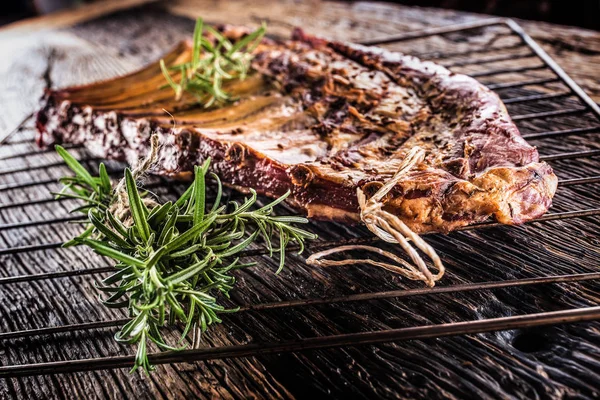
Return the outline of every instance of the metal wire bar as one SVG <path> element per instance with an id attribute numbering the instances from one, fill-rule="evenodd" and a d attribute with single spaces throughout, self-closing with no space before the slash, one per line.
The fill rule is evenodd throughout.
<path id="1" fill-rule="evenodd" d="M 2 210 L 20 207 L 24 207 L 29 206 L 43 204 L 56 201 L 57 202 L 67 201 L 72 199 L 61 197 L 60 198 L 48 197 L 43 199 L 12 203 L 8 204 L 0 204 L 0 211 Z M 166 183 L 160 181 L 155 182 L 151 182 L 144 185 L 144 188 L 149 189 L 154 189 L 160 187 Z M 57 183 L 57 180 L 53 181 Z"/>
<path id="2" fill-rule="evenodd" d="M 511 279 L 500 281 L 491 281 L 476 283 L 472 283 L 458 284 L 446 286 L 437 286 L 433 288 L 422 288 L 398 290 L 364 293 L 341 296 L 330 298 L 302 299 L 274 302 L 240 307 L 240 311 L 257 311 L 296 307 L 324 305 L 329 304 L 395 298 L 401 298 L 417 296 L 431 295 L 436 296 L 442 294 L 449 294 L 498 289 L 547 284 L 580 282 L 600 279 L 600 272 L 588 273 L 561 275 L 529 278 Z M 0 339 L 3 337 L 0 333 Z"/>
<path id="3" fill-rule="evenodd" d="M 38 251 L 52 249 L 60 248 L 64 242 L 56 242 L 52 243 L 33 245 L 29 245 L 19 246 L 11 248 L 6 248 L 0 249 L 0 256 L 4 255 L 17 254 L 25 252 L 34 251 Z"/>
<path id="4" fill-rule="evenodd" d="M 22 275 L 5 277 L 0 277 L 0 285 L 9 284 L 31 282 L 69 277 L 99 274 L 109 272 L 114 272 L 114 267 L 110 266 L 111 267 L 99 267 L 79 269 L 73 270 L 59 271 L 43 273 Z"/>
<path id="5" fill-rule="evenodd" d="M 385 38 L 368 39 L 363 41 L 357 43 L 367 46 L 387 44 L 416 39 L 419 39 L 433 36 L 486 27 L 505 24 L 505 20 L 502 18 L 493 18 L 484 20 L 460 24 L 456 24 L 449 26 L 437 27 L 395 35 L 389 36 Z"/>
<path id="6" fill-rule="evenodd" d="M 41 185 L 45 185 L 54 183 L 58 183 L 58 181 L 55 177 L 55 179 L 49 179 L 37 181 L 23 182 L 12 183 L 8 184 L 0 185 L 0 192 L 3 191 L 16 190 Z"/>
<path id="7" fill-rule="evenodd" d="M 37 149 L 34 151 L 23 153 L 12 154 L 5 156 L 0 156 L 0 161 L 2 161 L 19 158 L 24 158 L 32 156 L 36 156 L 42 154 L 55 153 L 57 151 L 53 148 L 49 148 L 47 149 Z M 66 144 L 62 146 L 68 150 L 82 149 L 84 147 L 79 145 L 68 145 Z"/>
<path id="8" fill-rule="evenodd" d="M 557 213 L 546 214 L 534 220 L 528 221 L 525 223 L 545 222 L 549 221 L 562 220 L 577 218 L 597 216 L 600 215 L 600 208 L 595 208 L 586 210 L 578 211 L 561 212 Z M 456 229 L 459 231 L 465 231 L 483 228 L 489 228 L 496 227 L 507 226 L 507 225 L 495 222 L 491 223 L 487 223 L 475 224 Z"/>
<path id="9" fill-rule="evenodd" d="M 528 102 L 533 101 L 545 100 L 561 98 L 565 97 L 572 96 L 572 92 L 561 92 L 559 93 L 538 94 L 525 96 L 509 98 L 503 98 L 502 100 L 504 104 L 512 104 Z"/>
<path id="10" fill-rule="evenodd" d="M 281 342 L 257 343 L 210 348 L 158 353 L 149 356 L 150 362 L 155 365 L 221 359 L 245 357 L 341 347 L 378 344 L 390 342 L 444 337 L 550 325 L 564 324 L 588 321 L 600 318 L 600 307 L 589 307 L 577 309 L 564 310 L 490 319 L 430 325 L 375 331 L 306 338 Z M 0 377 L 4 378 L 77 372 L 132 367 L 134 360 L 134 356 L 115 356 L 89 359 L 84 359 L 5 366 L 0 367 Z"/>
<path id="11" fill-rule="evenodd" d="M 79 331 L 119 326 L 128 322 L 129 319 L 124 318 L 122 319 L 103 321 L 98 321 L 85 323 L 64 325 L 51 327 L 40 328 L 9 332 L 4 332 L 0 333 L 0 340 L 4 340 L 20 338 L 24 338 L 36 336 Z"/>
<path id="12" fill-rule="evenodd" d="M 34 137 L 30 137 L 32 138 L 24 138 L 17 140 L 12 141 L 8 141 L 4 143 L 0 144 L 3 146 L 11 146 L 24 144 L 31 143 L 34 141 Z"/>
<path id="13" fill-rule="evenodd" d="M 58 162 L 52 163 L 42 165 L 30 166 L 4 170 L 0 170 L 0 176 L 32 171 L 36 170 L 54 168 L 66 166 L 63 160 Z M 99 158 L 89 158 L 91 159 L 77 160 L 82 163 L 93 161 L 99 161 Z"/>
<path id="14" fill-rule="evenodd" d="M 43 180 L 37 181 L 33 181 L 20 183 L 20 182 L 2 185 L 0 185 L 0 191 L 16 190 L 31 187 L 51 184 L 58 183 L 58 178 L 50 178 Z M 119 169 L 115 170 L 107 170 L 108 176 L 117 176 L 123 173 L 123 169 Z M 90 161 L 94 160 L 86 159 L 88 160 L 83 160 L 83 162 Z"/>
<path id="15" fill-rule="evenodd" d="M 74 215 L 70 216 L 49 219 L 45 220 L 29 221 L 24 222 L 12 223 L 0 225 L 0 231 L 13 229 L 33 227 L 63 223 L 69 222 L 80 221 L 83 223 L 87 222 L 84 218 L 86 217 L 82 215 Z"/>
<path id="16" fill-rule="evenodd" d="M 591 177 L 567 179 L 559 181 L 559 185 L 565 187 L 578 185 L 587 184 L 600 183 L 600 176 L 594 176 L 592 177 Z"/>
<path id="17" fill-rule="evenodd" d="M 582 113 L 590 111 L 585 107 L 579 107 L 577 108 L 568 109 L 562 110 L 558 110 L 542 112 L 520 115 L 513 116 L 512 119 L 514 121 L 520 121 L 532 119 L 553 117 L 558 116 L 568 115 Z"/>
<path id="18" fill-rule="evenodd" d="M 600 155 L 600 150 L 588 150 L 586 151 L 582 151 L 563 153 L 552 155 L 541 155 L 539 160 L 546 161 L 563 160 L 570 159 L 583 158 L 592 157 Z"/>
<path id="19" fill-rule="evenodd" d="M 448 63 L 443 63 L 442 65 L 447 68 L 466 66 L 473 65 L 480 65 L 495 62 L 507 61 L 512 60 L 533 57 L 537 56 L 533 52 L 529 52 L 525 54 L 510 54 L 482 59 L 472 59 L 459 61 Z"/>
<path id="20" fill-rule="evenodd" d="M 44 250 L 61 248 L 64 242 L 54 242 L 52 243 L 43 244 L 35 245 L 30 245 L 18 246 L 10 248 L 6 248 L 0 249 L 0 256 L 5 255 Z M 266 254 L 270 251 L 266 249 L 260 249 L 246 250 L 239 253 L 239 257 L 247 257 Z M 290 245 L 287 247 L 289 251 L 298 250 L 298 247 L 294 245 Z"/>
<path id="21" fill-rule="evenodd" d="M 474 78 L 504 74 L 515 73 L 521 73 L 531 71 L 541 70 L 546 68 L 545 65 L 538 65 L 536 66 L 517 67 L 509 68 L 504 68 L 486 71 L 468 73 L 468 75 Z"/>
<path id="22" fill-rule="evenodd" d="M 538 79 L 533 79 L 524 81 L 504 83 L 498 83 L 494 84 L 494 83 L 485 84 L 489 89 L 493 90 L 497 90 L 511 88 L 516 88 L 526 86 L 539 85 L 543 85 L 549 83 L 560 82 L 560 78 L 540 78 Z"/>
<path id="23" fill-rule="evenodd" d="M 23 202 L 19 202 L 7 204 L 0 204 L 0 210 L 29 206 L 36 205 L 45 204 L 47 203 L 57 201 L 55 202 L 60 202 L 68 200 L 72 200 L 70 199 L 64 198 L 62 197 L 57 199 L 52 197 L 42 199 Z"/>
<path id="24" fill-rule="evenodd" d="M 363 301 L 431 295 L 449 294 L 498 289 L 549 284 L 582 282 L 600 279 L 600 272 L 587 273 L 528 278 L 460 284 L 445 286 L 437 286 L 433 288 L 423 288 L 373 292 L 355 294 L 325 298 L 300 299 L 241 306 L 238 312 L 258 311 L 333 304 Z M 72 324 L 8 332 L 0 332 L 0 340 L 19 338 L 87 330 L 119 326 L 129 321 L 128 317 L 112 320 Z"/>
<path id="25" fill-rule="evenodd" d="M 522 134 L 522 137 L 526 139 L 543 139 L 553 137 L 559 137 L 571 135 L 581 134 L 596 133 L 600 133 L 600 125 L 596 126 L 581 128 L 569 129 L 561 130 L 530 133 Z"/>
<path id="26" fill-rule="evenodd" d="M 452 52 L 443 52 L 437 51 L 425 53 L 416 53 L 412 56 L 422 59 L 428 59 L 441 60 L 456 57 L 465 57 L 469 56 L 473 54 L 481 54 L 493 52 L 497 52 L 518 49 L 527 47 L 522 42 L 518 42 L 511 45 L 500 47 L 472 48 L 474 49 Z"/>

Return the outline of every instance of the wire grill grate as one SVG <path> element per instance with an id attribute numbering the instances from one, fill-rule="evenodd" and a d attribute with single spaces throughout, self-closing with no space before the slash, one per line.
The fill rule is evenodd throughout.
<path id="1" fill-rule="evenodd" d="M 479 66 L 521 58 L 532 58 L 538 63 L 524 67 L 491 68 L 470 73 L 473 77 L 488 78 L 506 74 L 523 74 L 524 78 L 513 82 L 488 82 L 486 86 L 497 91 L 535 86 L 544 91 L 503 97 L 504 103 L 522 106 L 524 113 L 512 116 L 513 120 L 523 123 L 539 119 L 556 118 L 587 113 L 592 114 L 594 121 L 582 126 L 565 129 L 526 133 L 522 136 L 528 139 L 537 140 L 579 136 L 600 133 L 600 109 L 532 39 L 512 20 L 494 19 L 485 21 L 423 31 L 366 42 L 365 45 L 392 45 L 396 43 L 465 31 L 498 27 L 508 29 L 507 35 L 515 35 L 521 40 L 517 43 L 502 47 L 492 47 L 479 52 L 475 51 L 420 54 L 421 58 L 431 58 L 450 68 Z M 587 307 L 498 318 L 356 333 L 322 336 L 290 341 L 250 344 L 191 350 L 175 353 L 160 353 L 151 357 L 154 363 L 173 363 L 224 358 L 243 357 L 274 353 L 440 337 L 600 319 L 600 307 Z M 600 279 L 600 273 L 580 273 L 452 285 L 438 287 L 374 292 L 332 297 L 282 301 L 242 306 L 241 312 L 258 312 L 266 310 L 417 296 L 427 296 L 537 285 L 582 282 Z M 10 377 L 118 368 L 131 366 L 133 357 L 116 355 L 99 358 L 0 366 L 0 377 Z M 125 319 L 115 319 L 0 333 L 0 341 L 69 332 L 113 328 L 124 323 Z M 55 179 L 20 181 L 17 174 L 30 170 L 62 167 L 62 162 L 23 168 L 3 167 L 0 171 L 0 176 L 17 176 L 12 182 L 0 185 L 0 193 L 31 188 L 47 191 L 46 185 L 55 184 Z M 111 267 L 89 268 L 0 277 L 0 285 L 24 283 L 109 272 Z M 75 222 L 81 217 L 70 216 L 41 220 L 0 224 L 0 232 Z M 0 256 L 17 256 L 23 253 L 40 252 L 60 248 L 62 241 L 0 248 Z M 600 150 L 587 149 L 579 151 L 557 152 L 540 156 L 544 161 L 586 160 L 600 155 Z M 549 213 L 533 223 L 567 219 L 600 216 L 600 207 L 578 210 Z M 538 101 L 560 101 L 573 96 L 580 103 L 557 110 L 529 112 L 527 106 Z M 308 246 L 312 250 L 347 244 L 362 244 L 377 241 L 374 237 L 367 236 L 346 240 L 324 240 Z M 0 211 L 41 205 L 57 201 L 48 197 L 26 201 L 0 204 Z M 559 188 L 600 183 L 600 175 L 559 180 Z M 29 150 L 0 157 L 5 166 L 11 160 L 37 156 L 51 151 L 45 150 Z M 161 179 L 148 185 L 153 188 L 161 188 L 173 193 L 178 192 L 173 183 Z M 5 138 L 3 146 L 28 145 L 31 140 L 18 135 L 14 138 Z M 544 70 L 552 72 L 553 77 L 529 78 L 525 73 Z M 243 252 L 242 258 L 267 254 L 266 249 L 252 249 Z M 485 223 L 462 228 L 463 231 L 499 226 L 495 223 Z M 462 59 L 476 54 L 492 54 L 484 59 Z M 517 55 L 493 53 L 512 50 L 525 52 Z M 561 87 L 549 89 L 548 84 Z M 26 132 L 28 128 L 21 128 L 20 133 Z M 117 174 L 119 169 L 113 169 L 112 174 Z M 89 157 L 86 161 L 98 161 Z"/>

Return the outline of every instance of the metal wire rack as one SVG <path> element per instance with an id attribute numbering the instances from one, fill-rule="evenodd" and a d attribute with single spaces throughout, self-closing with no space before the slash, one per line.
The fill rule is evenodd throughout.
<path id="1" fill-rule="evenodd" d="M 365 42 L 364 45 L 391 45 L 411 40 L 418 40 L 434 36 L 494 27 L 504 29 L 502 34 L 516 36 L 520 41 L 504 47 L 491 47 L 484 52 L 493 55 L 482 58 L 470 58 L 481 53 L 476 51 L 420 54 L 421 58 L 434 60 L 452 69 L 476 66 L 521 58 L 530 58 L 539 62 L 530 66 L 508 67 L 475 71 L 469 74 L 480 79 L 542 70 L 552 72 L 550 77 L 528 77 L 515 81 L 492 81 L 485 84 L 496 91 L 529 87 L 537 88 L 519 95 L 503 98 L 505 104 L 520 104 L 527 111 L 526 105 L 540 101 L 561 101 L 567 98 L 575 98 L 566 108 L 548 111 L 528 112 L 513 116 L 513 120 L 520 122 L 553 117 L 563 117 L 588 113 L 593 117 L 582 122 L 584 126 L 524 134 L 525 139 L 540 140 L 600 133 L 600 108 L 513 20 L 493 19 L 480 22 L 432 29 Z M 370 344 L 415 339 L 435 338 L 600 319 L 600 306 L 589 307 L 505 317 L 327 336 L 322 336 L 279 342 L 249 344 L 160 353 L 151 356 L 151 361 L 156 364 L 188 362 L 202 360 L 255 356 L 267 354 Z M 282 301 L 243 306 L 240 312 L 259 312 L 267 310 L 372 300 L 479 291 L 535 285 L 582 282 L 600 279 L 600 272 L 584 273 L 450 285 L 437 287 L 373 292 L 334 297 Z M 132 366 L 133 356 L 114 355 L 98 358 L 0 366 L 0 377 L 12 377 L 118 368 Z M 127 319 L 116 319 L 0 333 L 0 341 L 67 332 L 97 330 L 122 325 Z M 0 277 L 0 285 L 27 283 L 83 275 L 94 275 L 111 271 L 112 267 L 96 267 Z M 77 221 L 77 215 L 29 222 L 19 222 L 0 225 L 0 232 Z M 588 149 L 579 151 L 562 152 L 541 156 L 544 161 L 583 160 L 600 155 L 600 150 Z M 599 216 L 600 208 L 589 208 L 581 210 L 549 213 L 535 222 Z M 0 256 L 8 257 L 26 253 L 59 248 L 62 242 L 0 248 Z M 0 193 L 27 188 L 43 188 L 56 179 L 24 181 L 15 178 L 12 183 L 0 185 Z M 321 241 L 310 245 L 311 250 L 352 243 L 367 243 L 377 240 L 367 235 L 363 237 L 340 241 Z M 559 180 L 559 188 L 600 183 L 600 170 L 597 175 Z M 14 208 L 45 204 L 57 201 L 49 197 L 20 202 L 1 202 L 0 212 Z M 33 130 L 21 127 L 18 133 L 3 140 L 5 145 L 28 144 L 32 139 Z M 22 172 L 61 166 L 61 162 L 22 168 L 0 168 L 0 176 L 17 176 Z M 37 156 L 53 150 L 37 150 L 32 152 L 3 155 L 0 160 L 5 166 L 15 159 Z M 149 185 L 176 192 L 175 184 L 159 179 Z M 246 257 L 266 254 L 266 249 L 250 249 L 241 254 Z M 497 223 L 485 223 L 462 228 L 468 230 L 496 227 Z M 89 158 L 84 161 L 97 161 Z"/>

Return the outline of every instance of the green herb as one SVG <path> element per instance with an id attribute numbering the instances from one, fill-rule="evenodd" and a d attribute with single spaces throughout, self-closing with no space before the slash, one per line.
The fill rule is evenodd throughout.
<path id="1" fill-rule="evenodd" d="M 67 165 L 76 175 L 72 177 L 63 177 L 58 181 L 64 185 L 60 192 L 54 194 L 56 198 L 67 198 L 80 200 L 84 201 L 84 205 L 70 211 L 86 213 L 91 209 L 102 210 L 107 210 L 114 198 L 112 186 L 104 164 L 99 164 L 99 177 L 92 177 L 88 171 L 66 150 L 61 146 L 56 145 L 56 152 L 61 156 Z M 80 237 L 86 237 L 90 235 L 94 229 L 91 223 Z M 77 244 L 73 239 L 64 244 L 65 247 L 71 246 Z"/>
<path id="2" fill-rule="evenodd" d="M 101 300 L 106 307 L 126 309 L 131 320 L 114 336 L 120 342 L 138 345 L 133 372 L 140 367 L 149 373 L 153 368 L 147 357 L 147 346 L 151 341 L 163 350 L 179 350 L 183 348 L 167 344 L 161 331 L 164 326 L 180 323 L 184 326 L 180 343 L 185 339 L 190 331 L 203 332 L 212 324 L 220 322 L 219 314 L 238 310 L 227 309 L 218 302 L 221 295 L 227 297 L 236 283 L 232 271 L 254 264 L 244 264 L 236 257 L 260 236 L 265 240 L 271 254 L 277 250 L 280 254 L 279 272 L 285 263 L 285 249 L 290 242 L 299 243 L 301 252 L 305 239 L 315 239 L 316 235 L 295 226 L 307 222 L 305 218 L 294 216 L 272 216 L 273 208 L 287 197 L 289 193 L 261 208 L 253 209 L 257 198 L 255 190 L 243 203 L 232 202 L 228 205 L 221 205 L 222 185 L 216 175 L 210 174 L 217 184 L 217 197 L 209 209 L 206 203 L 206 180 L 210 159 L 194 170 L 194 182 L 177 201 L 160 204 L 142 197 L 131 170 L 125 169 L 125 190 L 118 194 L 112 187 L 104 166 L 100 165 L 100 177 L 93 177 L 64 149 L 56 148 L 76 176 L 62 179 L 66 186 L 57 196 L 81 199 L 86 203 L 74 211 L 87 213 L 89 225 L 85 231 L 69 243 L 87 245 L 97 253 L 116 260 L 115 272 L 98 283 L 97 288 L 105 294 Z M 128 215 L 125 221 L 114 209 L 121 205 L 125 197 Z"/>
<path id="3" fill-rule="evenodd" d="M 209 107 L 216 103 L 236 100 L 221 88 L 224 82 L 234 80 L 244 80 L 250 69 L 251 61 L 254 57 L 252 53 L 259 44 L 266 31 L 266 24 L 234 43 L 220 33 L 209 26 L 204 26 L 203 20 L 199 18 L 196 23 L 193 39 L 192 58 L 189 62 L 167 67 L 164 60 L 160 60 L 160 66 L 167 83 L 175 92 L 175 96 L 177 100 L 181 99 L 184 91 L 193 94 L 205 107 Z M 172 75 L 173 70 L 180 75 L 180 82 L 176 83 Z M 205 30 L 214 37 L 214 43 L 203 35 Z"/>

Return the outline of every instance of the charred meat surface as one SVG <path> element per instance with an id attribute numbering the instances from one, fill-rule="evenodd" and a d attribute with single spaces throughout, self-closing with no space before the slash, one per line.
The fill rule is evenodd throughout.
<path id="1" fill-rule="evenodd" d="M 90 85 L 49 91 L 37 118 L 39 146 L 48 146 L 57 143 L 83 144 L 95 155 L 133 163 L 147 152 L 151 133 L 158 132 L 162 147 L 154 173 L 181 179 L 190 179 L 194 166 L 211 156 L 213 170 L 227 184 L 243 191 L 252 188 L 265 195 L 275 197 L 291 190 L 290 203 L 311 218 L 347 222 L 358 221 L 357 187 L 372 194 L 395 173 L 403 158 L 411 148 L 418 146 L 428 151 L 425 161 L 406 175 L 384 199 L 384 209 L 400 217 L 416 233 L 432 231 L 447 232 L 463 226 L 492 219 L 505 224 L 517 224 L 542 216 L 550 206 L 558 182 L 549 165 L 540 161 L 536 149 L 525 142 L 497 95 L 470 77 L 453 73 L 438 65 L 381 49 L 327 41 L 296 30 L 291 41 L 277 42 L 266 39 L 255 51 L 252 74 L 242 81 L 229 82 L 224 89 L 237 98 L 235 102 L 206 109 L 189 93 L 177 102 L 165 82 L 158 63 L 126 76 Z M 191 59 L 190 43 L 182 43 L 164 58 L 168 66 Z M 224 34 L 234 37 L 245 34 L 242 28 L 224 28 Z"/>

